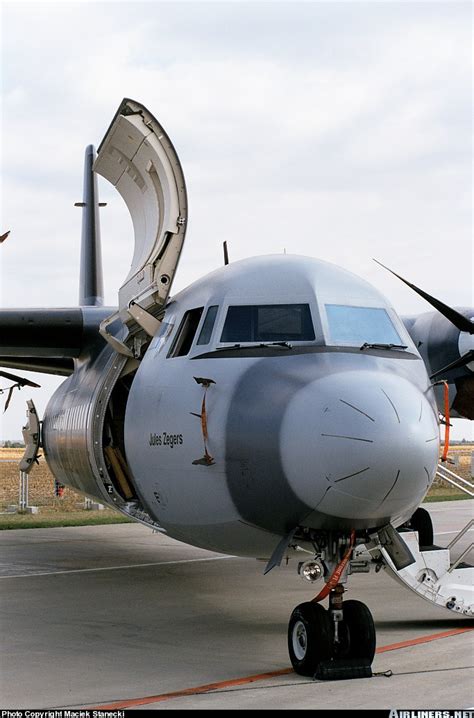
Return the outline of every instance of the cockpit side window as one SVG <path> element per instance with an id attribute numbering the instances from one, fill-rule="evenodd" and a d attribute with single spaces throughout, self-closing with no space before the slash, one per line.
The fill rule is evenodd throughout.
<path id="1" fill-rule="evenodd" d="M 351 306 L 332 304 L 325 304 L 329 330 L 329 339 L 331 343 L 356 346 L 360 346 L 365 343 L 379 343 L 399 345 L 403 343 L 386 309 L 382 308 Z"/>
<path id="2" fill-rule="evenodd" d="M 207 345 L 210 341 L 215 322 L 218 309 L 218 305 L 213 305 L 208 308 L 200 333 L 198 339 L 196 343 L 198 345 Z"/>
<path id="3" fill-rule="evenodd" d="M 282 304 L 278 305 L 251 305 L 229 306 L 220 342 L 269 342 L 292 341 L 313 341 L 315 337 L 309 304 Z"/>
<path id="4" fill-rule="evenodd" d="M 203 307 L 199 307 L 186 312 L 183 318 L 168 355 L 168 357 L 175 357 L 184 356 L 188 354 L 194 339 L 203 311 Z"/>
<path id="5" fill-rule="evenodd" d="M 150 345 L 150 349 L 154 351 L 155 356 L 159 354 L 163 348 L 174 328 L 174 324 L 164 321 L 163 320 L 158 331 L 158 332 L 153 339 Z"/>

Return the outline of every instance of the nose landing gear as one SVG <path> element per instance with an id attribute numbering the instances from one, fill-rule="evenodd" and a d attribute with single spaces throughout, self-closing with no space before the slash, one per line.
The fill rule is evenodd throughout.
<path id="1" fill-rule="evenodd" d="M 370 611 L 364 603 L 353 599 L 343 603 L 342 597 L 344 592 L 343 584 L 338 584 L 330 592 L 328 610 L 314 601 L 303 603 L 297 606 L 291 614 L 288 630 L 288 646 L 290 658 L 295 671 L 301 675 L 327 679 L 365 677 L 372 676 L 371 666 L 375 653 L 376 640 L 374 622 Z"/>
<path id="2" fill-rule="evenodd" d="M 315 552 L 315 559 L 301 564 L 299 568 L 300 576 L 312 582 L 316 581 L 328 572 L 329 566 L 333 569 L 324 587 L 312 601 L 301 604 L 294 609 L 290 618 L 288 630 L 288 646 L 291 662 L 296 672 L 302 675 L 325 679 L 368 677 L 372 676 L 371 665 L 374 657 L 376 640 L 374 622 L 368 607 L 359 601 L 353 600 L 343 602 L 344 587 L 348 574 L 356 570 L 356 562 L 350 563 L 357 540 L 356 533 L 353 528 L 349 535 L 341 536 L 308 534 Z M 329 606 L 327 610 L 318 603 L 329 595 Z"/>

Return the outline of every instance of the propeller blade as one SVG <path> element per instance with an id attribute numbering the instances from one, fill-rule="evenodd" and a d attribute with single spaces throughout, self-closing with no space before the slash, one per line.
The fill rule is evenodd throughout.
<path id="1" fill-rule="evenodd" d="M 17 383 L 21 386 L 30 386 L 36 388 L 40 388 L 40 385 L 27 379 L 18 376 L 7 372 L 0 371 L 0 376 L 4 378 L 8 379 Z"/>
<path id="2" fill-rule="evenodd" d="M 374 258 L 375 262 L 394 275 L 427 301 L 461 331 L 466 332 L 470 334 L 474 334 L 474 323 L 455 310 L 411 283 Z"/>
<path id="3" fill-rule="evenodd" d="M 460 358 L 445 366 L 438 370 L 430 376 L 430 380 L 431 379 L 449 371 L 453 369 L 462 367 L 468 364 L 472 361 L 474 361 L 474 350 L 470 350 Z"/>
<path id="4" fill-rule="evenodd" d="M 6 412 L 10 404 L 14 388 L 18 385 L 12 385 L 9 389 L 6 401 L 4 408 L 4 413 Z"/>

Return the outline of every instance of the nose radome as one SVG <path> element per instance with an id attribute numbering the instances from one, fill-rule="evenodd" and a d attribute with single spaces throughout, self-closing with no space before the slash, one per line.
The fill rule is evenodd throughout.
<path id="1" fill-rule="evenodd" d="M 287 480 L 298 497 L 318 512 L 331 516 L 362 520 L 401 515 L 410 507 L 418 505 L 434 475 L 439 455 L 439 432 L 437 416 L 426 398 L 416 387 L 403 377 L 373 372 L 349 372 L 324 377 L 301 389 L 292 399 L 283 418 L 280 440 L 281 457 Z"/>

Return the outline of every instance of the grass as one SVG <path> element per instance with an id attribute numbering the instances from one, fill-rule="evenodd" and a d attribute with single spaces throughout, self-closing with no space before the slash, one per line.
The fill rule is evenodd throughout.
<path id="1" fill-rule="evenodd" d="M 474 498 L 454 487 L 448 486 L 445 484 L 433 484 L 431 487 L 427 495 L 424 499 L 424 502 L 429 502 L 450 501 L 471 499 Z"/>
<path id="2" fill-rule="evenodd" d="M 38 514 L 0 514 L 0 530 L 44 528 L 98 525 L 126 523 L 134 523 L 134 521 L 114 511 L 105 509 L 101 511 L 88 511 L 84 510 L 67 512 L 62 514 L 58 512 Z"/>
<path id="3" fill-rule="evenodd" d="M 427 495 L 422 503 L 431 502 L 449 501 L 466 500 L 471 500 L 474 498 L 468 495 L 463 493 L 447 494 L 439 494 L 431 495 Z"/>

